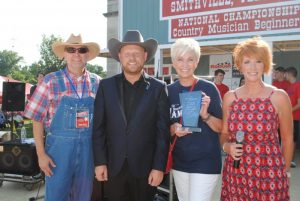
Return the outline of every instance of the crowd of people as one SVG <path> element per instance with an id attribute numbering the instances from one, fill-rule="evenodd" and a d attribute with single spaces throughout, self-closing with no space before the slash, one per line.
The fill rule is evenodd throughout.
<path id="1" fill-rule="evenodd" d="M 300 112 L 300 84 L 296 80 L 298 71 L 293 67 L 277 67 L 274 71 L 274 86 L 268 84 L 263 81 L 263 75 L 272 72 L 272 53 L 267 43 L 259 37 L 254 37 L 241 42 L 235 47 L 233 54 L 234 62 L 243 76 L 237 89 L 231 90 L 223 82 L 225 73 L 222 69 L 216 70 L 214 82 L 198 78 L 195 74 L 201 55 L 201 48 L 196 40 L 188 38 L 177 39 L 171 47 L 172 64 L 178 76 L 178 80 L 168 85 L 162 81 L 147 75 L 143 69 L 145 63 L 152 59 L 155 54 L 158 44 L 155 39 L 144 40 L 139 30 L 130 30 L 125 33 L 122 41 L 113 38 L 108 41 L 108 47 L 111 57 L 120 63 L 123 72 L 112 77 L 103 79 L 87 70 L 85 65 L 99 54 L 100 48 L 98 44 L 91 42 L 83 42 L 81 36 L 72 35 L 64 42 L 57 42 L 52 45 L 53 51 L 57 57 L 66 61 L 66 67 L 62 70 L 45 75 L 37 85 L 24 111 L 25 116 L 33 121 L 33 130 L 40 169 L 45 173 L 46 192 L 45 201 L 69 200 L 76 201 L 90 201 L 93 189 L 94 177 L 106 185 L 108 201 L 153 201 L 157 188 L 164 178 L 168 156 L 169 144 L 174 141 L 172 172 L 179 201 L 211 201 L 218 179 L 222 176 L 222 185 L 220 200 L 290 200 L 289 187 L 290 167 L 295 167 L 294 152 L 299 130 Z M 195 92 L 201 100 L 200 108 L 196 114 L 196 126 L 199 130 L 191 130 L 185 126 L 181 98 L 184 94 Z M 227 154 L 222 166 L 221 150 Z M 194 105 L 192 101 L 186 104 Z"/>

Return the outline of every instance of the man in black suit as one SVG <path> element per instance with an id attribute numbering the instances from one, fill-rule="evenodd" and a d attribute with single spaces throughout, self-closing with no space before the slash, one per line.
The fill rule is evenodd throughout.
<path id="1" fill-rule="evenodd" d="M 107 79 L 103 79 L 100 83 L 98 91 L 96 96 L 94 110 L 93 148 L 96 178 L 100 181 L 107 181 L 107 192 L 109 201 L 153 201 L 156 188 L 162 181 L 167 159 L 169 144 L 169 106 L 167 98 L 165 83 L 149 76 L 143 70 L 144 63 L 150 60 L 155 54 L 157 47 L 157 41 L 153 39 L 144 40 L 140 32 L 136 30 L 126 32 L 122 42 L 114 38 L 109 40 L 108 44 L 108 48 L 112 57 L 121 63 L 122 67 L 122 73 Z"/>

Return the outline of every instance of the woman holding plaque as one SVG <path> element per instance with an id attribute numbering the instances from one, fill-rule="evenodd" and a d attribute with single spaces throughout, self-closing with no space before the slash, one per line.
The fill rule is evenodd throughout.
<path id="1" fill-rule="evenodd" d="M 221 134 L 221 142 L 223 149 L 227 154 L 223 169 L 221 199 L 222 201 L 237 200 L 289 200 L 289 172 L 292 155 L 293 140 L 292 135 L 292 114 L 291 105 L 288 95 L 282 90 L 276 88 L 263 82 L 262 77 L 264 73 L 269 73 L 272 68 L 272 53 L 267 43 L 258 37 L 254 37 L 238 44 L 235 48 L 233 54 L 235 63 L 237 67 L 243 74 L 245 78 L 245 84 L 233 91 L 229 91 L 224 97 L 223 101 L 223 126 Z M 278 126 L 281 132 L 282 148 L 280 146 L 278 138 Z"/>
<path id="2" fill-rule="evenodd" d="M 170 116 L 172 123 L 170 129 L 173 139 L 176 138 L 176 142 L 173 151 L 173 165 L 172 170 L 178 197 L 180 201 L 210 201 L 221 172 L 221 153 L 219 141 L 219 132 L 221 131 L 222 119 L 221 99 L 218 90 L 212 82 L 197 78 L 194 73 L 198 65 L 200 57 L 200 48 L 198 42 L 192 39 L 183 38 L 176 41 L 171 48 L 171 54 L 173 66 L 179 77 L 177 81 L 168 86 L 168 90 L 170 105 Z M 196 96 L 186 96 L 187 93 L 195 92 Z M 190 112 L 184 113 L 186 105 Z M 189 124 L 194 121 L 195 125 Z M 202 102 L 197 105 L 195 102 Z M 188 98 L 183 101 L 184 97 Z M 195 119 L 190 117 L 196 117 Z"/>

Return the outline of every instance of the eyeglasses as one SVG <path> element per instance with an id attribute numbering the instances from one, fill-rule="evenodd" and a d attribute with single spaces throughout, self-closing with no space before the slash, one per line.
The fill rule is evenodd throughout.
<path id="1" fill-rule="evenodd" d="M 86 47 L 75 48 L 73 47 L 66 47 L 65 50 L 67 53 L 74 53 L 78 52 L 80 54 L 84 54 L 88 52 L 90 50 Z"/>

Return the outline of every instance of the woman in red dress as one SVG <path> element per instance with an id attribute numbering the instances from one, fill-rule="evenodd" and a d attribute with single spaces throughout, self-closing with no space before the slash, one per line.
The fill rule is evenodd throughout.
<path id="1" fill-rule="evenodd" d="M 243 74 L 245 78 L 245 84 L 233 91 L 229 91 L 224 97 L 223 108 L 223 126 L 221 136 L 221 144 L 224 150 L 227 154 L 223 167 L 221 201 L 239 200 L 265 200 L 269 201 L 273 200 L 284 201 L 289 200 L 289 187 L 290 165 L 292 154 L 293 141 L 292 136 L 292 116 L 291 105 L 287 94 L 282 90 L 276 88 L 263 82 L 262 77 L 264 73 L 269 73 L 272 68 L 272 53 L 267 43 L 258 37 L 254 37 L 238 44 L 235 48 L 233 54 L 235 63 L 237 67 Z M 245 135 L 241 144 L 236 143 L 236 134 L 241 133 Z M 277 130 L 279 126 L 282 143 L 282 148 L 280 147 Z M 239 167 L 233 167 L 234 160 L 239 160 Z"/>

